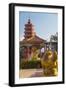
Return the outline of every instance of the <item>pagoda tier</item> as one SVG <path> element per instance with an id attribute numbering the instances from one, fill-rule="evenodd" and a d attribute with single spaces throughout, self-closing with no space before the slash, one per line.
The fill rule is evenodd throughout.
<path id="1" fill-rule="evenodd" d="M 27 39 L 33 37 L 35 35 L 34 28 L 30 20 L 29 18 L 27 24 L 25 24 L 25 28 L 23 29 L 25 29 L 24 34 L 25 39 Z"/>

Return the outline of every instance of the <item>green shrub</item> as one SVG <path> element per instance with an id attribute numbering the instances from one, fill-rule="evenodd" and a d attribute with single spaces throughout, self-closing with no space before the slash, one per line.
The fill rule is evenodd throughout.
<path id="1" fill-rule="evenodd" d="M 20 69 L 30 69 L 37 68 L 41 68 L 41 61 L 37 61 L 39 60 L 35 61 L 31 60 L 32 61 L 24 61 L 20 62 Z"/>

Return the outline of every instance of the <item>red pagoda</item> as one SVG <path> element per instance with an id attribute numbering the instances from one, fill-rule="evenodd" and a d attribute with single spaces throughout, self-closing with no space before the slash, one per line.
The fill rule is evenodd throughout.
<path id="1" fill-rule="evenodd" d="M 34 30 L 34 25 L 32 24 L 30 19 L 29 18 L 27 24 L 25 24 L 25 28 L 23 29 L 25 29 L 24 34 L 24 38 L 21 42 L 20 40 L 20 54 L 22 57 L 23 58 L 28 59 L 29 60 L 32 53 L 33 53 L 32 50 L 34 47 L 40 49 L 40 51 L 43 46 L 44 48 L 44 43 L 47 41 L 37 36 L 35 31 Z"/>

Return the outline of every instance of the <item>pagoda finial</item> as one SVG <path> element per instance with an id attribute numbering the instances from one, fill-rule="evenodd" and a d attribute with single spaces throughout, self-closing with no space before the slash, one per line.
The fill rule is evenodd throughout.
<path id="1" fill-rule="evenodd" d="M 28 23 L 32 22 L 31 21 L 30 18 L 29 16 Z"/>

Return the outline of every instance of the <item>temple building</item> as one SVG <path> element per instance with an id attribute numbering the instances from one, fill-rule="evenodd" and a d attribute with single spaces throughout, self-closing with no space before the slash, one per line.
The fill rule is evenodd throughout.
<path id="1" fill-rule="evenodd" d="M 24 33 L 24 38 L 21 42 L 20 40 L 20 57 L 26 60 L 27 59 L 28 61 L 33 53 L 33 48 L 37 48 L 39 51 L 40 52 L 42 51 L 40 50 L 44 47 L 45 47 L 46 40 L 43 39 L 38 36 L 37 35 L 34 29 L 34 25 L 32 24 L 30 19 L 29 18 L 27 24 L 25 24 Z"/>
<path id="2" fill-rule="evenodd" d="M 46 44 L 46 48 L 47 46 L 50 50 L 55 51 L 59 52 L 58 51 L 58 33 L 56 31 L 56 34 L 52 35 L 51 34 L 50 41 L 45 43 Z"/>

